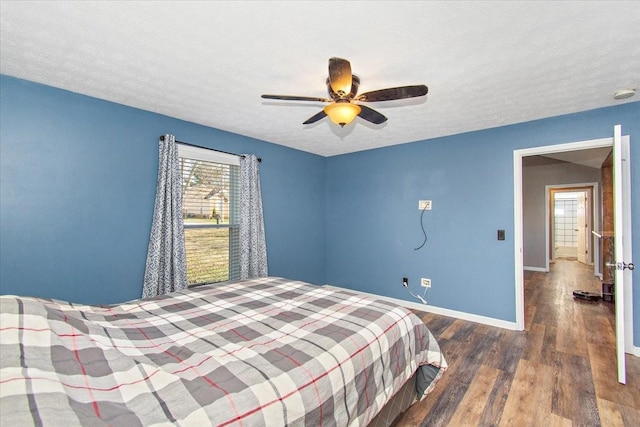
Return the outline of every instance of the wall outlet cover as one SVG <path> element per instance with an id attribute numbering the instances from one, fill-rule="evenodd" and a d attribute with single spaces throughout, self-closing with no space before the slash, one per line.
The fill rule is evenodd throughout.
<path id="1" fill-rule="evenodd" d="M 421 286 L 425 288 L 430 288 L 431 286 L 431 279 L 427 278 L 421 278 Z"/>
<path id="2" fill-rule="evenodd" d="M 419 210 L 431 210 L 432 208 L 432 201 L 430 200 L 419 200 Z"/>

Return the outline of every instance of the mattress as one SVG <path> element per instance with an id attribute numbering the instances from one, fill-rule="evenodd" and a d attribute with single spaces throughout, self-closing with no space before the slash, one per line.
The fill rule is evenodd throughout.
<path id="1" fill-rule="evenodd" d="M 0 296 L 0 420 L 2 425 L 100 425 L 145 426 L 161 425 L 276 426 L 366 426 L 415 373 L 425 372 L 416 399 L 421 399 L 430 391 L 446 369 L 446 362 L 434 337 L 419 318 L 406 309 L 347 290 L 273 277 L 202 286 L 157 297 L 107 306 L 80 305 L 57 300 L 12 296 Z"/>

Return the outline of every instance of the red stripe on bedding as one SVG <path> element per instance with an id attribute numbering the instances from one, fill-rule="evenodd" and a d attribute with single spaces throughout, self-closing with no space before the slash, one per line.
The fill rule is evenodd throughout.
<path id="1" fill-rule="evenodd" d="M 72 338 L 73 352 L 76 359 L 80 367 L 82 373 L 82 377 L 84 381 L 90 396 L 92 402 L 92 406 L 95 413 L 98 418 L 102 420 L 99 407 L 93 394 L 93 390 L 89 387 L 88 378 L 85 368 L 82 362 L 81 362 L 77 346 L 76 337 L 79 335 L 74 333 L 70 335 Z M 64 317 L 65 324 L 67 321 L 67 316 L 65 314 Z M 69 325 L 73 331 L 74 330 L 73 326 Z"/>

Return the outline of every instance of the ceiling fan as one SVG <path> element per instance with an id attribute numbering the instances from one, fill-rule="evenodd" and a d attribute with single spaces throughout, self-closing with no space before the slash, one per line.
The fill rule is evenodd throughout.
<path id="1" fill-rule="evenodd" d="M 426 85 L 418 85 L 398 87 L 376 90 L 357 95 L 360 79 L 351 73 L 351 66 L 348 60 L 333 57 L 329 59 L 329 77 L 325 80 L 330 98 L 323 98 L 300 96 L 274 95 L 262 95 L 262 98 L 269 99 L 300 101 L 328 102 L 329 104 L 324 109 L 307 120 L 302 124 L 309 124 L 314 123 L 327 116 L 335 123 L 343 127 L 351 122 L 358 116 L 374 124 L 380 124 L 387 121 L 387 117 L 368 107 L 354 102 L 377 102 L 418 97 L 427 95 L 428 89 Z"/>

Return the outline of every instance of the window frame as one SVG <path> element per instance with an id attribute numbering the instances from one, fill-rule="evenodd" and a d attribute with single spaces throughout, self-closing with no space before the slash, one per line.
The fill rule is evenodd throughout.
<path id="1" fill-rule="evenodd" d="M 208 162 L 240 167 L 240 157 L 237 155 L 225 153 L 202 147 L 197 147 L 180 143 L 176 143 L 179 159 L 183 158 L 192 160 Z M 232 257 L 233 252 L 230 247 L 229 253 L 228 264 L 229 276 L 227 280 L 232 280 L 239 279 L 239 265 L 240 261 L 239 250 L 239 217 L 237 223 L 223 224 L 195 224 L 189 225 L 185 224 L 186 218 L 182 218 L 184 230 L 199 228 L 209 228 L 213 229 L 225 228 L 229 229 L 229 244 L 232 244 L 231 239 L 238 239 L 236 259 Z M 188 282 L 188 287 L 194 287 L 210 283 L 223 283 L 223 280 L 218 282 L 202 282 L 194 283 Z M 236 185 L 238 185 L 237 199 L 233 203 L 238 203 L 238 215 L 240 199 L 239 190 L 240 181 L 238 168 L 238 176 Z M 234 276 L 233 272 L 237 272 Z"/>

